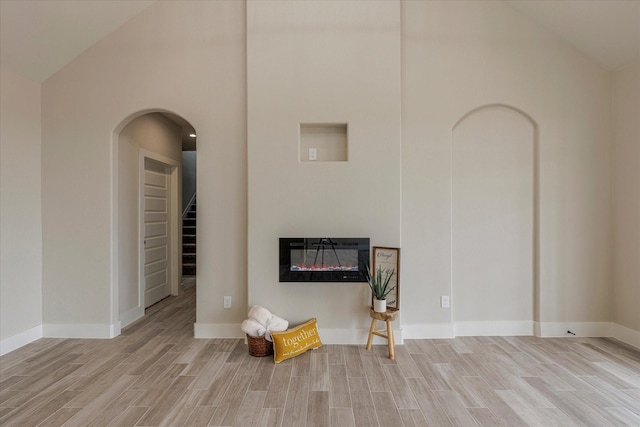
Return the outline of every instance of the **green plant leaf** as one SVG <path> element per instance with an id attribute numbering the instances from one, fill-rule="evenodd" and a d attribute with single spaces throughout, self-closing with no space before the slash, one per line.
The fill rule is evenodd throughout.
<path id="1" fill-rule="evenodd" d="M 372 275 L 368 265 L 364 274 L 375 299 L 382 300 L 380 299 L 385 299 L 388 294 L 395 289 L 395 286 L 389 287 L 390 281 L 395 273 L 395 269 L 383 269 L 379 266 L 373 275 Z"/>

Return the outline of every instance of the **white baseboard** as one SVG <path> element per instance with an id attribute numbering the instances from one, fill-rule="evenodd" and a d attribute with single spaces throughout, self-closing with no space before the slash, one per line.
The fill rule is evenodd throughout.
<path id="1" fill-rule="evenodd" d="M 318 333 L 323 344 L 343 344 L 347 345 L 358 344 L 366 344 L 368 337 L 368 329 L 360 328 L 362 329 L 344 329 L 322 328 L 318 328 Z M 383 339 L 379 337 L 374 338 L 381 340 L 378 342 L 383 342 Z"/>
<path id="2" fill-rule="evenodd" d="M 400 345 L 407 339 L 431 339 L 452 338 L 456 336 L 484 336 L 530 335 L 531 327 L 536 337 L 571 337 L 567 330 L 574 332 L 576 336 L 591 337 L 612 337 L 640 349 L 640 332 L 615 323 L 605 322 L 533 322 L 532 326 L 530 322 L 455 322 L 457 323 L 403 325 L 400 329 L 394 329 L 395 344 Z M 121 323 L 111 324 L 50 324 L 40 325 L 1 341 L 0 342 L 0 356 L 4 355 L 41 338 L 96 338 L 109 339 L 120 335 Z M 324 344 L 338 344 L 365 345 L 368 337 L 368 329 L 340 329 L 320 328 L 319 333 Z M 239 324 L 211 324 L 195 323 L 194 334 L 196 338 L 246 338 Z M 374 345 L 386 344 L 386 340 L 374 336 Z"/>
<path id="3" fill-rule="evenodd" d="M 435 323 L 433 324 L 406 324 L 402 325 L 403 337 L 405 339 L 449 339 L 454 338 L 454 325 L 451 323 Z"/>
<path id="4" fill-rule="evenodd" d="M 109 339 L 119 335 L 121 330 L 120 322 L 113 324 L 43 324 L 43 336 L 47 338 L 81 338 L 104 339 Z"/>
<path id="5" fill-rule="evenodd" d="M 114 324 L 111 324 L 110 327 L 110 334 L 109 338 L 113 338 L 119 336 L 121 333 L 122 326 L 120 321 L 119 321 Z"/>
<path id="6" fill-rule="evenodd" d="M 43 337 L 43 328 L 41 324 L 37 326 L 20 333 L 19 333 L 4 340 L 0 341 L 0 356 L 4 355 Z"/>
<path id="7" fill-rule="evenodd" d="M 194 338 L 201 338 L 209 339 L 218 338 L 245 338 L 245 335 L 241 328 L 241 324 L 222 324 L 200 323 L 194 323 Z"/>
<path id="8" fill-rule="evenodd" d="M 145 313 L 144 307 L 139 306 L 120 314 L 120 320 L 121 328 L 124 328 L 129 325 L 143 317 Z"/>
<path id="9" fill-rule="evenodd" d="M 544 337 L 569 337 L 573 336 L 590 337 L 611 337 L 611 322 L 535 322 L 534 329 L 535 336 Z M 572 331 L 575 335 L 568 333 L 568 331 Z"/>
<path id="10" fill-rule="evenodd" d="M 534 321 L 486 321 L 472 322 L 454 322 L 454 332 L 455 336 L 530 336 L 534 334 Z"/>
<path id="11" fill-rule="evenodd" d="M 567 333 L 568 329 L 577 335 L 575 336 L 604 337 L 614 337 L 631 344 L 639 339 L 636 331 L 620 329 L 618 333 L 621 338 L 613 334 L 611 323 L 607 322 L 542 322 L 517 321 L 513 322 L 463 322 L 432 324 L 403 324 L 402 329 L 404 339 L 434 339 L 453 338 L 457 336 L 528 336 L 551 337 L 574 336 Z"/>
<path id="12" fill-rule="evenodd" d="M 368 337 L 368 329 L 343 329 L 319 328 L 318 333 L 323 344 L 336 344 L 365 345 Z M 210 324 L 196 323 L 194 326 L 194 334 L 195 338 L 203 338 L 207 339 L 222 338 L 247 338 L 241 329 L 240 324 Z M 403 329 L 394 329 L 394 340 L 396 345 L 401 345 L 403 342 Z M 387 341 L 375 335 L 373 344 L 387 344 Z"/>
<path id="13" fill-rule="evenodd" d="M 611 337 L 615 338 L 620 341 L 640 349 L 640 331 L 634 330 L 618 324 L 612 322 L 611 327 Z"/>

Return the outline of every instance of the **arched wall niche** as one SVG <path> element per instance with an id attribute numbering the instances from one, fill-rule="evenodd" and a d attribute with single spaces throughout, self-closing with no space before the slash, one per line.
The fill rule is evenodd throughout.
<path id="1" fill-rule="evenodd" d="M 173 267 L 170 271 L 171 293 L 177 295 L 181 272 L 178 265 L 181 253 L 179 220 L 181 211 L 181 155 L 183 134 L 195 133 L 195 127 L 179 113 L 164 108 L 151 108 L 137 111 L 127 116 L 113 128 L 111 148 L 111 204 L 112 208 L 111 221 L 111 297 L 110 306 L 112 324 L 117 325 L 117 331 L 145 315 L 140 262 L 141 257 L 139 203 L 140 172 L 144 167 L 144 157 L 169 165 L 171 170 L 169 180 L 173 196 L 171 229 Z M 131 130 L 136 129 L 135 136 Z"/>
<path id="2" fill-rule="evenodd" d="M 536 135 L 536 139 L 535 143 L 538 143 L 537 139 L 538 125 L 531 115 L 530 115 L 523 110 L 512 106 L 507 104 L 497 103 L 493 103 L 491 104 L 487 104 L 476 107 L 466 113 L 459 118 L 452 128 L 453 132 L 465 119 L 477 113 L 489 110 L 501 110 L 515 113 L 521 116 L 525 119 L 530 122 L 535 131 Z"/>
<path id="3" fill-rule="evenodd" d="M 452 215 L 451 240 L 451 266 L 452 318 L 455 335 L 531 335 L 535 333 L 540 311 L 539 254 L 538 125 L 532 117 L 521 109 L 505 104 L 486 104 L 473 109 L 462 116 L 452 127 L 451 208 Z"/>

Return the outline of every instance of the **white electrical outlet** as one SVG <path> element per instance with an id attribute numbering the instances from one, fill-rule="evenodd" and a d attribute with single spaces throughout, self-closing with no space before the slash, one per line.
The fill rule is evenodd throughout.
<path id="1" fill-rule="evenodd" d="M 449 296 L 441 296 L 441 308 L 450 308 L 450 300 Z"/>
<path id="2" fill-rule="evenodd" d="M 308 157 L 309 161 L 316 161 L 317 159 L 317 149 L 315 148 L 309 148 Z"/>
<path id="3" fill-rule="evenodd" d="M 230 296 L 224 296 L 224 300 L 223 304 L 224 308 L 231 308 L 232 306 L 232 297 Z"/>

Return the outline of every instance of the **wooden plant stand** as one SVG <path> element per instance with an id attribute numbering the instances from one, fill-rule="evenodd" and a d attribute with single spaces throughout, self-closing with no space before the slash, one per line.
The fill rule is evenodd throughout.
<path id="1" fill-rule="evenodd" d="M 373 338 L 374 335 L 387 339 L 389 352 L 389 358 L 393 360 L 395 356 L 394 353 L 394 339 L 392 322 L 397 319 L 399 311 L 398 309 L 392 307 L 388 307 L 386 312 L 380 313 L 374 311 L 373 306 L 370 309 L 370 315 L 372 319 L 367 342 L 366 349 L 371 350 Z M 376 321 L 383 321 L 387 324 L 385 329 L 376 330 Z"/>

